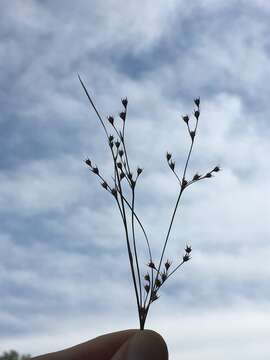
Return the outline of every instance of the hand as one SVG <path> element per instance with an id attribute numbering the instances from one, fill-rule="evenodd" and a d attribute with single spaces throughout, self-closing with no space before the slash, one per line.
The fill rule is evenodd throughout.
<path id="1" fill-rule="evenodd" d="M 168 352 L 166 344 L 162 337 L 157 333 L 151 330 L 126 330 L 100 336 L 91 340 L 67 349 L 60 351 L 39 356 L 32 359 L 33 360 L 168 360 Z"/>

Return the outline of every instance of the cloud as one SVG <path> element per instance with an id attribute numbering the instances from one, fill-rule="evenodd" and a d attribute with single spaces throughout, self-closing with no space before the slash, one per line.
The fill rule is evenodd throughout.
<path id="1" fill-rule="evenodd" d="M 269 152 L 268 97 L 268 3 L 261 1 L 246 2 L 245 9 L 236 1 L 196 1 L 190 5 L 187 1 L 152 2 L 138 2 L 128 5 L 121 0 L 101 2 L 50 1 L 22 3 L 16 0 L 3 6 L 4 20 L 1 24 L 1 114 L 0 200 L 1 222 L 0 245 L 0 352 L 12 348 L 34 354 L 60 349 L 103 333 L 133 326 L 137 321 L 132 287 L 121 219 L 110 194 L 104 191 L 82 161 L 89 156 L 110 183 L 112 172 L 110 156 L 102 130 L 78 82 L 77 71 L 81 74 L 103 117 L 112 114 L 119 125 L 120 98 L 127 95 L 129 104 L 126 134 L 132 167 L 142 166 L 144 170 L 139 181 L 136 208 L 147 229 L 155 258 L 159 256 L 180 186 L 166 165 L 165 154 L 172 151 L 177 171 L 183 170 L 190 140 L 181 116 L 188 113 L 192 119 L 193 97 L 201 96 L 202 105 L 198 135 L 187 176 L 207 172 L 219 163 L 223 170 L 213 178 L 195 184 L 185 192 L 172 231 L 166 255 L 175 264 L 180 261 L 186 242 L 193 244 L 193 258 L 161 292 L 161 300 L 153 307 L 148 326 L 160 331 L 168 342 L 172 357 L 194 359 L 199 357 L 240 359 L 263 358 L 267 352 L 268 270 L 268 183 L 270 173 L 266 156 Z M 144 268 L 148 260 L 142 235 L 138 232 L 139 250 Z"/>

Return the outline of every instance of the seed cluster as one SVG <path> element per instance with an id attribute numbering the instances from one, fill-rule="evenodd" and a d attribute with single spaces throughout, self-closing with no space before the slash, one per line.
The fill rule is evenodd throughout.
<path id="1" fill-rule="evenodd" d="M 107 118 L 106 121 L 102 119 L 85 86 L 80 77 L 78 77 L 91 105 L 96 113 L 105 132 L 112 157 L 113 163 L 113 172 L 112 181 L 107 181 L 104 177 L 99 167 L 88 158 L 85 162 L 90 171 L 100 179 L 102 188 L 112 195 L 116 201 L 123 223 L 124 228 L 129 261 L 136 298 L 140 327 L 140 329 L 144 329 L 145 323 L 151 304 L 159 298 L 159 291 L 164 284 L 180 267 L 191 259 L 192 246 L 186 245 L 184 254 L 176 261 L 176 265 L 172 267 L 172 263 L 169 259 L 164 262 L 164 256 L 177 210 L 184 190 L 194 183 L 204 179 L 211 178 L 213 174 L 220 171 L 220 167 L 216 166 L 211 170 L 202 175 L 196 173 L 191 179 L 187 179 L 186 175 L 197 132 L 197 129 L 200 116 L 200 98 L 194 99 L 195 108 L 193 114 L 195 125 L 191 127 L 191 119 L 189 115 L 182 116 L 182 119 L 186 125 L 191 141 L 183 172 L 181 177 L 176 167 L 176 162 L 173 157 L 172 153 L 166 152 L 166 161 L 170 169 L 176 178 L 179 185 L 179 189 L 176 203 L 171 218 L 161 254 L 159 262 L 155 263 L 152 257 L 151 248 L 147 234 L 141 220 L 135 210 L 135 192 L 138 180 L 143 171 L 142 167 L 138 167 L 133 172 L 131 168 L 125 138 L 125 128 L 127 119 L 128 99 L 124 98 L 121 100 L 123 108 L 119 113 L 119 120 L 110 114 Z M 149 262 L 146 264 L 149 270 L 143 275 L 141 275 L 141 265 L 138 258 L 136 237 L 135 230 L 135 223 L 137 223 L 143 233 L 148 250 Z M 126 192 L 126 187 L 123 186 L 123 180 L 128 185 L 129 193 Z M 110 134 L 108 129 L 113 132 Z"/>

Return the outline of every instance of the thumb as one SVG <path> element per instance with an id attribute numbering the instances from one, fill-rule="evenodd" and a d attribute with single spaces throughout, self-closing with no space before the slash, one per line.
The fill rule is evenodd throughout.
<path id="1" fill-rule="evenodd" d="M 168 352 L 166 344 L 163 338 L 157 332 L 150 330 L 142 330 L 138 331 L 125 342 L 118 350 L 110 360 L 168 360 Z"/>

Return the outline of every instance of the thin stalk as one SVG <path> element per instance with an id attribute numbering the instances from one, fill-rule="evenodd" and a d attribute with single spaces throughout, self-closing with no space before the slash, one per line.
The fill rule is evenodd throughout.
<path id="1" fill-rule="evenodd" d="M 119 177 L 119 174 L 117 170 L 116 160 L 114 158 L 114 164 L 116 172 L 119 190 L 120 192 L 120 197 L 123 214 L 122 218 L 125 230 L 127 246 L 130 264 L 132 275 L 135 292 L 137 304 L 139 320 L 140 325 L 140 329 L 142 328 L 141 315 L 141 311 L 139 298 L 137 284 L 136 279 L 133 262 L 133 256 L 131 250 L 129 239 L 127 223 L 126 216 L 124 201 L 122 196 L 122 192 L 121 181 Z"/>
<path id="2" fill-rule="evenodd" d="M 166 281 L 167 281 L 169 277 L 175 273 L 184 263 L 184 261 L 182 261 L 172 272 L 168 275 Z M 163 285 L 162 283 L 161 287 Z"/>
<path id="3" fill-rule="evenodd" d="M 120 192 L 121 206 L 120 208 L 120 204 L 117 198 L 117 202 L 123 222 L 125 231 L 127 246 L 129 259 L 132 275 L 135 292 L 139 317 L 140 327 L 142 330 L 142 326 L 140 306 L 137 286 L 134 268 L 133 262 L 133 258 L 129 241 L 128 229 L 127 225 L 125 209 L 124 201 L 122 197 L 122 191 L 121 184 L 118 171 L 117 170 L 116 160 L 114 156 L 114 154 L 112 148 L 110 148 L 111 150 L 112 155 L 114 163 L 115 171 L 116 169 L 117 180 Z M 78 73 L 78 77 L 81 84 L 86 94 L 88 99 L 90 102 L 100 121 L 105 132 L 107 138 L 109 141 L 109 137 L 108 132 L 104 123 L 100 115 L 89 94 L 83 82 Z M 121 209 L 122 206 L 122 212 Z"/>
<path id="4" fill-rule="evenodd" d="M 184 188 L 184 183 L 187 169 L 191 155 L 193 149 L 194 143 L 194 138 L 192 138 L 190 147 L 185 165 L 182 179 L 181 188 L 176 203 L 172 216 L 169 226 L 162 252 L 158 268 L 158 272 L 157 273 L 156 278 L 157 280 L 160 270 L 160 269 L 164 255 L 168 241 L 173 223 L 175 216 Z M 198 124 L 198 119 L 196 119 L 196 123 L 194 132 L 195 132 L 196 135 L 196 132 Z M 190 129 L 188 124 L 187 123 L 189 132 L 190 134 Z"/>
<path id="5" fill-rule="evenodd" d="M 81 84 L 84 90 L 89 101 L 98 117 L 107 136 L 107 138 L 109 137 L 108 134 L 106 127 L 103 120 L 102 119 L 99 113 L 88 92 L 79 74 L 78 73 L 78 77 Z"/>
<path id="6" fill-rule="evenodd" d="M 136 240 L 135 236 L 134 221 L 134 215 L 135 197 L 135 192 L 133 187 L 132 189 L 132 222 L 132 228 L 133 246 L 134 252 L 136 264 L 138 279 L 139 283 L 140 299 L 140 305 L 142 308 L 142 291 L 141 278 L 139 265 L 137 253 Z"/>

